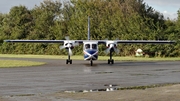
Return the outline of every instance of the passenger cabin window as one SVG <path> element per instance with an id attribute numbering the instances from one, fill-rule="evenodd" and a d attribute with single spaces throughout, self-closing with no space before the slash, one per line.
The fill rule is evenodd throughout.
<path id="1" fill-rule="evenodd" d="M 85 47 L 85 49 L 90 49 L 90 44 L 86 44 Z"/>
<path id="2" fill-rule="evenodd" d="M 92 49 L 97 49 L 97 44 L 92 44 Z"/>

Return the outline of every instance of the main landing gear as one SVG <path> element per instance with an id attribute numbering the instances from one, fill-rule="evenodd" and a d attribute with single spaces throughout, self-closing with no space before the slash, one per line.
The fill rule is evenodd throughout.
<path id="1" fill-rule="evenodd" d="M 72 64 L 72 60 L 70 59 L 70 55 L 68 55 L 68 59 L 66 60 L 66 64 L 70 64 L 68 63 Z"/>
<path id="2" fill-rule="evenodd" d="M 114 64 L 114 60 L 112 58 L 112 52 L 114 51 L 110 50 L 110 59 L 108 59 L 108 64 Z"/>

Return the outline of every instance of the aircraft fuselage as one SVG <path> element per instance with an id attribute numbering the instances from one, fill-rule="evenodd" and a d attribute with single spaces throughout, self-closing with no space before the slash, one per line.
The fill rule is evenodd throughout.
<path id="1" fill-rule="evenodd" d="M 92 61 L 93 60 L 97 60 L 98 58 L 98 43 L 96 42 L 84 42 L 83 49 L 84 56 L 84 60 L 88 60 Z"/>

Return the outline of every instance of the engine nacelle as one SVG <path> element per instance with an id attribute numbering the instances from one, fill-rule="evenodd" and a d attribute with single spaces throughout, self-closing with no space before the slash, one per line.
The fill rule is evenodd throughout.
<path id="1" fill-rule="evenodd" d="M 106 43 L 106 47 L 112 49 L 117 48 L 117 42 L 113 41 L 107 41 Z"/>
<path id="2" fill-rule="evenodd" d="M 105 50 L 106 54 L 110 52 L 116 52 L 118 55 L 119 51 L 117 48 L 117 42 L 115 41 L 107 41 L 106 44 L 107 49 Z"/>
<path id="3" fill-rule="evenodd" d="M 66 49 L 70 49 L 68 48 L 73 49 L 74 48 L 73 43 L 64 43 L 65 50 Z"/>
<path id="4" fill-rule="evenodd" d="M 65 49 L 70 49 L 68 48 L 72 49 L 75 47 L 73 46 L 77 46 L 76 45 L 74 41 L 65 41 L 64 44 Z"/>

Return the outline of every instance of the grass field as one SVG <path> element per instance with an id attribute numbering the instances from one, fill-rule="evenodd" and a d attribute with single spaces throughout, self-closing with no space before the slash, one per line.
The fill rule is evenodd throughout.
<path id="1" fill-rule="evenodd" d="M 4 60 L 0 59 L 0 68 L 9 68 L 16 67 L 29 66 L 33 66 L 42 65 L 46 63 L 40 62 L 24 61 L 14 60 Z"/>

